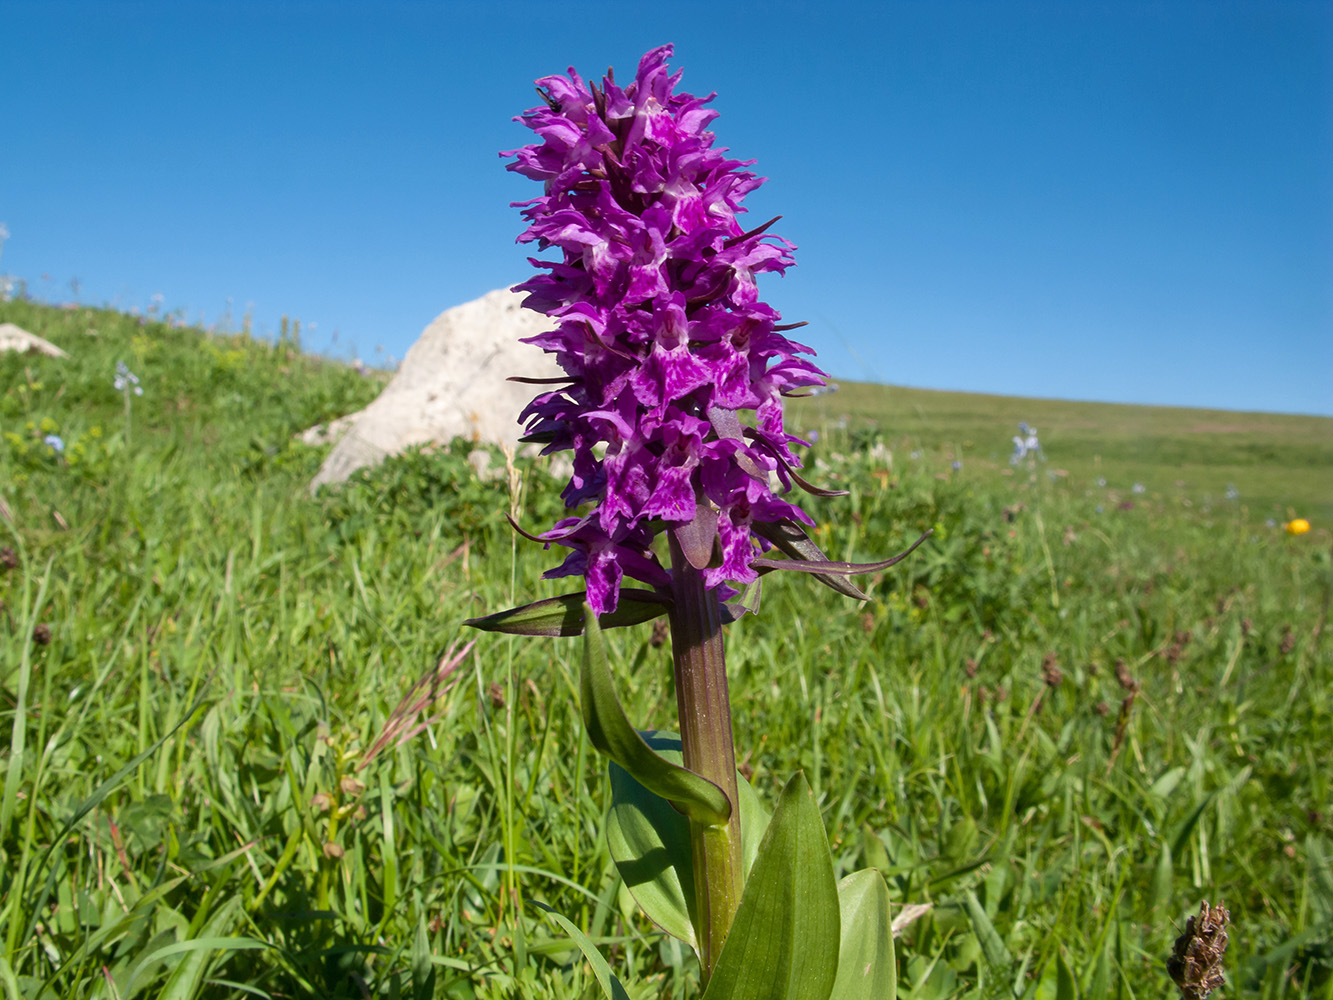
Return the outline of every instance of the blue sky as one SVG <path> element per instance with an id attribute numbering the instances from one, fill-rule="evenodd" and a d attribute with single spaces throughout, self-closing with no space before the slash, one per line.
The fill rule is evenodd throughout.
<path id="1" fill-rule="evenodd" d="M 5 0 L 0 92 L 7 95 L 0 153 L 0 219 L 10 231 L 0 263 L 42 299 L 67 300 L 75 278 L 84 301 L 146 307 L 155 293 L 192 320 L 252 311 L 257 330 L 274 332 L 283 313 L 303 319 L 311 346 L 373 361 L 401 355 L 439 311 L 528 276 L 515 202 L 538 193 L 495 155 L 528 139 L 513 117 L 536 102 L 532 80 L 573 65 L 590 77 L 613 65 L 627 79 L 644 49 L 672 41 L 686 91 L 717 92 L 717 140 L 771 180 L 747 201 L 754 224 L 783 214 L 774 231 L 799 244 L 796 268 L 760 288 L 789 321 L 809 320 L 802 334 L 834 377 L 1017 395 L 1333 414 L 1333 4 L 1280 2 L 737 3 L 676 1 L 659 18 L 630 17 L 626 3 L 306 3 Z"/>

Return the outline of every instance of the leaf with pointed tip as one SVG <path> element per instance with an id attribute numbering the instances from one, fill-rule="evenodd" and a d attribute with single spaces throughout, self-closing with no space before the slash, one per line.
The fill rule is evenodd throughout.
<path id="1" fill-rule="evenodd" d="M 800 525 L 789 519 L 773 522 L 752 522 L 752 530 L 770 542 L 793 560 L 827 560 L 826 556 L 815 542 L 811 540 Z M 868 600 L 869 596 L 849 581 L 837 575 L 814 573 L 816 580 L 845 596 L 858 600 Z"/>
<path id="2" fill-rule="evenodd" d="M 969 889 L 964 893 L 964 905 L 972 922 L 974 931 L 979 941 L 984 956 L 988 964 L 996 969 L 1005 968 L 1012 964 L 1012 957 L 975 893 Z"/>
<path id="3" fill-rule="evenodd" d="M 586 596 L 581 592 L 542 600 L 490 615 L 467 620 L 462 624 L 486 631 L 531 636 L 569 637 L 583 634 Z M 600 616 L 600 627 L 605 628 L 625 627 L 654 619 L 668 613 L 671 605 L 653 592 L 630 588 L 621 590 L 616 610 Z"/>
<path id="4" fill-rule="evenodd" d="M 704 994 L 704 1000 L 828 1000 L 837 974 L 840 934 L 839 904 L 831 857 L 819 812 L 803 774 L 796 774 L 785 787 L 761 845 L 728 936 Z"/>
<path id="5" fill-rule="evenodd" d="M 888 892 L 882 875 L 874 869 L 864 869 L 844 878 L 838 885 L 841 931 L 837 978 L 832 995 L 833 1000 L 877 1000 L 896 997 L 896 967 Z"/>
<path id="6" fill-rule="evenodd" d="M 693 947 L 698 947 L 694 927 L 695 894 L 688 819 L 658 795 L 653 794 L 614 762 L 609 766 L 612 800 L 606 823 L 608 849 L 628 890 L 650 919 L 661 929 Z M 742 855 L 743 877 L 748 874 L 770 818 L 752 787 L 738 774 L 738 803 L 742 832 Z M 647 731 L 641 734 L 647 744 L 662 757 L 677 765 L 683 758 L 679 737 L 671 733 Z"/>
<path id="7" fill-rule="evenodd" d="M 616 763 L 648 789 L 672 803 L 692 819 L 709 826 L 725 824 L 730 817 L 731 804 L 724 791 L 711 781 L 658 755 L 630 723 L 616 694 L 596 616 L 587 608 L 585 615 L 584 653 L 580 681 L 583 721 L 594 749 Z"/>
<path id="8" fill-rule="evenodd" d="M 764 558 L 754 558 L 750 564 L 761 571 L 790 570 L 822 575 L 833 575 L 842 576 L 863 574 L 878 571 L 891 567 L 904 559 L 931 535 L 932 531 L 928 530 L 905 551 L 891 558 L 871 563 L 856 563 L 837 561 L 806 559 L 802 560 L 794 559 L 779 560 Z"/>
<path id="9" fill-rule="evenodd" d="M 1072 970 L 1067 961 L 1063 952 L 1058 952 L 1057 957 L 1056 990 L 1056 1000 L 1078 1000 L 1078 992 L 1076 979 Z"/>
<path id="10" fill-rule="evenodd" d="M 543 385 L 572 384 L 578 381 L 578 379 L 570 376 L 544 378 L 517 376 L 506 377 L 506 381 L 523 384 L 536 385 Z"/>
<path id="11" fill-rule="evenodd" d="M 600 953 L 591 939 L 569 920 L 544 903 L 533 900 L 532 902 L 554 920 L 571 938 L 593 968 L 594 975 L 607 1000 L 628 1000 L 628 995 L 620 981 L 612 972 L 606 960 Z"/>

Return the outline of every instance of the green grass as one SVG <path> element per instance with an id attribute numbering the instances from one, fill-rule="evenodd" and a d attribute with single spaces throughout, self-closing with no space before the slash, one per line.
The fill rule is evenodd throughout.
<path id="1" fill-rule="evenodd" d="M 303 493 L 324 452 L 296 442 L 296 432 L 369 402 L 379 383 L 291 348 L 101 312 L 0 304 L 0 315 L 63 345 L 71 359 L 0 356 L 0 544 L 15 549 L 17 567 L 0 573 L 0 989 L 2 997 L 597 997 L 581 957 L 530 900 L 546 902 L 592 935 L 636 996 L 693 996 L 694 961 L 632 913 L 598 834 L 608 783 L 578 724 L 576 641 L 466 635 L 463 618 L 562 591 L 539 576 L 556 558 L 508 532 L 501 512 L 542 528 L 558 514 L 558 485 L 537 461 L 519 461 L 520 486 L 476 480 L 461 448 L 410 453 L 330 494 Z M 1331 594 L 1328 422 L 850 388 L 804 403 L 797 421 L 821 429 L 818 479 L 851 489 L 848 498 L 807 501 L 831 556 L 870 560 L 901 549 L 929 526 L 937 535 L 902 566 L 868 579 L 872 602 L 858 608 L 800 578 L 768 578 L 761 614 L 732 626 L 728 647 L 738 751 L 763 798 L 801 768 L 814 786 L 841 870 L 878 866 L 896 901 L 934 904 L 898 943 L 903 997 L 1054 996 L 1062 962 L 1085 997 L 1167 997 L 1163 962 L 1184 919 L 1204 898 L 1232 909 L 1228 997 L 1333 997 L 1333 823 L 1327 762 L 1333 758 L 1333 673 L 1325 631 Z M 628 710 L 641 726 L 669 727 L 674 704 L 667 655 L 645 625 L 608 634 Z M 478 645 L 439 685 L 430 727 L 358 769 L 401 697 L 461 639 Z M 1019 418 L 1039 425 L 1049 462 L 1010 469 L 1007 442 Z M 120 359 L 144 380 L 129 410 L 110 382 Z M 1298 539 L 1263 524 L 1291 510 L 1316 524 Z M 63 459 L 41 443 L 46 432 L 65 438 Z"/>
<path id="2" fill-rule="evenodd" d="M 1250 518 L 1284 521 L 1296 516 L 1333 524 L 1333 418 L 1021 398 L 842 383 L 838 392 L 812 398 L 793 409 L 797 424 L 816 427 L 843 424 L 863 434 L 880 433 L 886 441 L 908 450 L 927 447 L 963 460 L 1004 465 L 1019 420 L 1036 426 L 1051 469 L 1062 469 L 1078 483 L 1093 483 L 1104 477 L 1113 490 L 1128 491 L 1136 481 L 1161 496 L 1182 496 L 1201 504 L 1219 504 L 1234 485 Z"/>

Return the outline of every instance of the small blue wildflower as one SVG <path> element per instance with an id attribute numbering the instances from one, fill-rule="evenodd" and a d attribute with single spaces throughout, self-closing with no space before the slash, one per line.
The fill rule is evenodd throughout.
<path id="1" fill-rule="evenodd" d="M 139 379 L 122 360 L 121 362 L 117 362 L 115 377 L 113 383 L 114 387 L 117 391 L 126 392 L 132 390 L 135 395 L 141 396 L 143 392 Z"/>
<path id="2" fill-rule="evenodd" d="M 1013 437 L 1014 450 L 1010 458 L 1010 465 L 1016 465 L 1029 455 L 1045 460 L 1039 440 L 1037 428 L 1030 426 L 1025 422 L 1021 422 L 1017 425 L 1021 433 Z"/>
<path id="3" fill-rule="evenodd" d="M 44 443 L 56 453 L 63 453 L 65 446 L 63 439 L 57 435 L 53 434 L 48 434 L 43 438 Z"/>

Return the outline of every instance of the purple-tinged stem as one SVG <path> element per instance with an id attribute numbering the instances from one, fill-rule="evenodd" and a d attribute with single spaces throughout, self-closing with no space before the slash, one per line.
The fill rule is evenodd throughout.
<path id="1" fill-rule="evenodd" d="M 743 875 L 735 757 L 724 655 L 721 610 L 716 593 L 705 588 L 703 575 L 688 562 L 674 536 L 669 532 L 674 600 L 670 620 L 680 731 L 684 766 L 716 783 L 726 793 L 732 807 L 728 824 L 713 828 L 691 821 L 691 846 L 696 898 L 696 929 L 705 984 L 713 970 L 741 899 Z"/>

